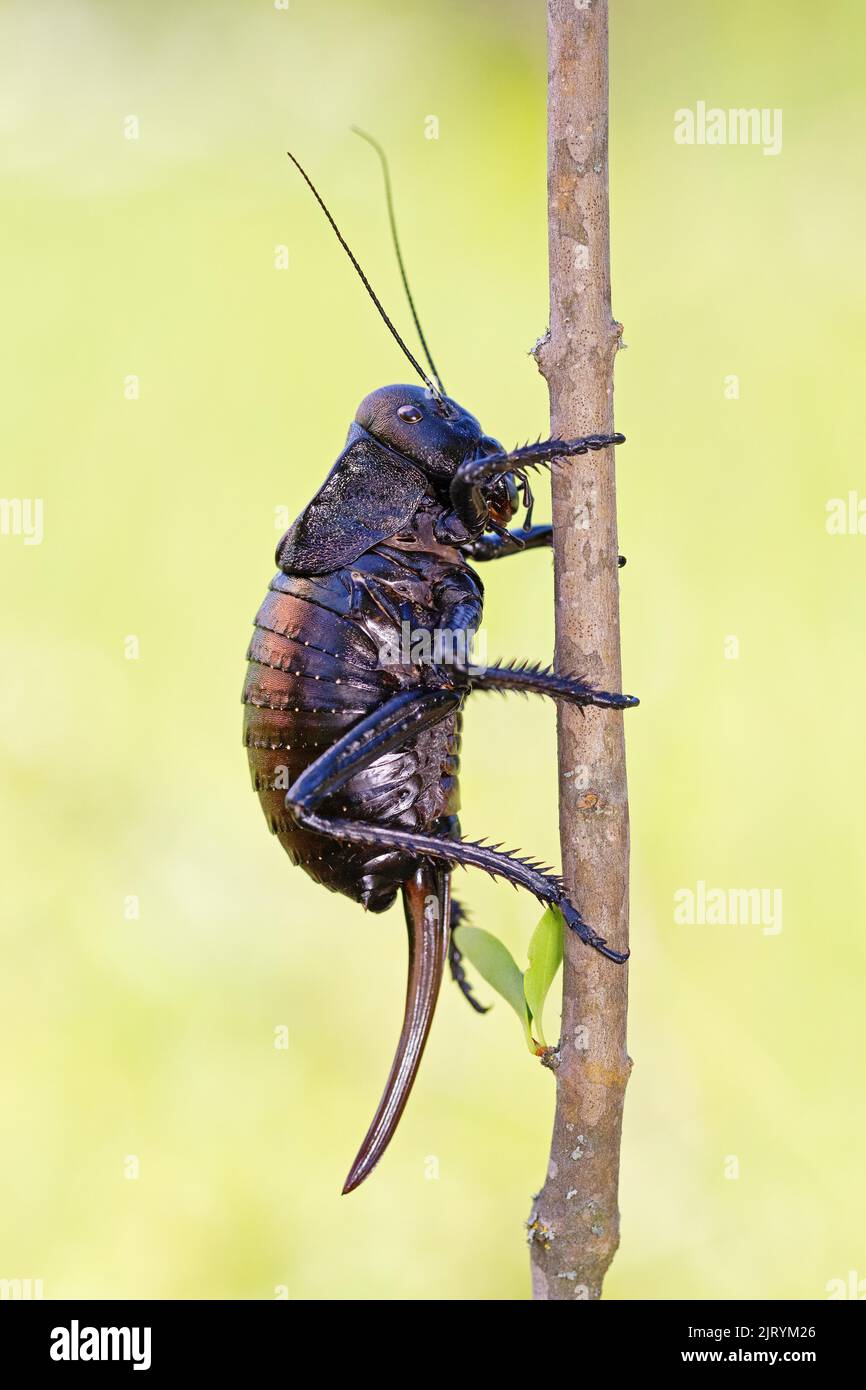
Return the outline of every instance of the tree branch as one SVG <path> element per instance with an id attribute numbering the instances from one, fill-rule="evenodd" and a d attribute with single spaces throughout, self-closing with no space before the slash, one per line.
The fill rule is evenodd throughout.
<path id="1" fill-rule="evenodd" d="M 611 317 L 608 173 L 608 0 L 548 0 L 548 180 L 550 328 L 534 352 L 550 390 L 552 434 L 568 437 L 613 430 L 613 367 L 622 329 Z M 627 968 L 608 962 L 566 931 L 561 1040 L 555 1061 L 556 1107 L 548 1175 L 528 1222 L 535 1299 L 596 1299 L 619 1242 L 618 1175 L 624 1093 L 631 1065 L 626 1046 Z M 622 713 L 591 708 L 582 714 L 561 705 L 558 720 L 560 830 L 564 872 L 570 895 L 586 919 L 618 950 L 628 945 L 628 812 Z M 557 670 L 578 671 L 607 690 L 621 690 L 617 523 L 613 450 L 560 463 L 553 477 Z"/>

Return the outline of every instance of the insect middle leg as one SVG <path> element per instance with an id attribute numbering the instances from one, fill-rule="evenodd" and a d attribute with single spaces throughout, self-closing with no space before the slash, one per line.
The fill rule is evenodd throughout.
<path id="1" fill-rule="evenodd" d="M 636 696 L 599 690 L 576 676 L 560 674 L 536 664 L 515 664 L 471 670 L 470 677 L 472 689 L 506 692 L 513 691 L 525 694 L 533 693 L 543 695 L 582 707 L 589 705 L 603 708 L 624 709 L 636 707 L 640 702 Z"/>

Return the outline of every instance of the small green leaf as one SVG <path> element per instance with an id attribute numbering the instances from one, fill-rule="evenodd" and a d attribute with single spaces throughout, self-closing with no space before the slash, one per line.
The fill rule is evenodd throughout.
<path id="1" fill-rule="evenodd" d="M 524 983 L 522 973 L 505 945 L 494 936 L 483 929 L 463 925 L 454 932 L 455 944 L 492 988 L 496 990 L 512 1007 L 520 1020 L 528 1046 L 533 1053 L 536 1049 L 531 1035 L 529 1014 L 524 993 Z"/>
<path id="2" fill-rule="evenodd" d="M 561 963 L 563 952 L 563 920 L 557 908 L 551 907 L 545 911 L 534 932 L 528 948 L 529 965 L 523 981 L 525 998 L 539 1043 L 546 1047 L 542 1023 L 543 1008 L 547 995 Z"/>

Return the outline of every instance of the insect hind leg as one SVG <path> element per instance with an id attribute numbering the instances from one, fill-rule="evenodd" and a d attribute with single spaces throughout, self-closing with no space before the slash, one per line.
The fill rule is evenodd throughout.
<path id="1" fill-rule="evenodd" d="M 629 955 L 615 950 L 589 926 L 568 898 L 562 879 L 535 861 L 484 843 L 450 839 L 446 837 L 414 833 L 382 825 L 320 816 L 310 809 L 287 800 L 287 804 L 300 823 L 321 834 L 330 835 L 346 844 L 371 844 L 382 847 L 402 848 L 420 858 L 451 866 L 476 867 L 529 891 L 543 904 L 557 906 L 562 913 L 567 926 L 577 934 L 583 942 L 617 963 L 623 963 Z"/>
<path id="2" fill-rule="evenodd" d="M 468 915 L 465 908 L 452 897 L 451 908 L 451 930 L 448 955 L 449 967 L 452 978 L 471 1007 L 478 1014 L 486 1014 L 491 1006 L 481 1004 L 475 995 L 462 964 L 462 955 L 454 940 L 454 930 L 466 922 Z"/>
<path id="3" fill-rule="evenodd" d="M 567 924 L 582 940 L 608 958 L 621 963 L 628 955 L 616 951 L 586 923 L 568 898 L 562 879 L 535 861 L 484 843 L 408 831 L 386 825 L 318 814 L 316 808 L 322 800 L 382 754 L 395 748 L 457 710 L 464 699 L 463 691 L 434 689 L 401 691 L 363 719 L 305 769 L 286 794 L 286 808 L 299 825 L 347 844 L 365 845 L 381 849 L 398 849 L 438 865 L 476 867 L 530 891 L 541 903 L 559 906 Z"/>

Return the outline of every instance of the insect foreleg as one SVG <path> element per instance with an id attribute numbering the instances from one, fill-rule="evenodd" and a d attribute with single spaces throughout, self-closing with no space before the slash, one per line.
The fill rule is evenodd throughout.
<path id="1" fill-rule="evenodd" d="M 467 542 L 461 546 L 463 553 L 468 557 L 478 562 L 489 561 L 540 548 L 551 548 L 553 543 L 553 533 L 552 526 L 548 524 L 540 524 L 527 530 L 520 528 L 510 531 L 504 536 L 486 533 L 476 540 Z M 626 557 L 618 556 L 618 564 L 621 569 L 626 563 Z"/>
<path id="2" fill-rule="evenodd" d="M 539 548 L 552 546 L 552 527 L 548 524 L 532 526 L 529 530 L 517 529 L 509 531 L 505 536 L 487 533 L 461 547 L 465 555 L 477 561 L 487 561 Z"/>
<path id="3" fill-rule="evenodd" d="M 622 434 L 605 435 L 597 434 L 570 441 L 558 439 L 540 440 L 509 452 L 505 451 L 472 458 L 462 463 L 451 481 L 449 490 L 452 510 L 442 517 L 434 529 L 438 540 L 462 546 L 478 538 L 488 529 L 489 514 L 485 490 L 506 473 L 552 464 L 556 459 L 584 454 L 624 442 Z"/>
<path id="4" fill-rule="evenodd" d="M 617 433 L 611 435 L 596 434 L 569 441 L 556 438 L 541 440 L 514 449 L 467 460 L 460 467 L 451 484 L 451 496 L 469 486 L 489 484 L 505 473 L 512 472 L 530 467 L 548 466 L 559 458 L 582 455 L 626 442 L 624 435 Z"/>

